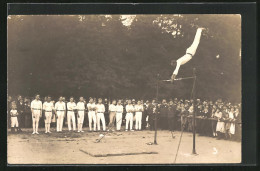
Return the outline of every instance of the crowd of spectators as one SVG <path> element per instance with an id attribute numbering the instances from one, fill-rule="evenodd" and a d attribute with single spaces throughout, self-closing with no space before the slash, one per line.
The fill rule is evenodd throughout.
<path id="1" fill-rule="evenodd" d="M 124 108 L 122 125 L 125 125 L 126 106 L 129 100 L 134 107 L 137 103 L 143 105 L 141 130 L 155 130 L 155 122 L 157 122 L 157 130 L 184 131 L 191 132 L 193 127 L 192 120 L 194 110 L 196 114 L 196 132 L 201 135 L 214 137 L 221 139 L 241 140 L 241 103 L 233 104 L 229 102 L 225 102 L 220 99 L 214 101 L 195 99 L 197 101 L 173 98 L 173 99 L 158 101 L 156 99 L 150 100 L 120 99 L 120 101 Z M 32 123 L 31 102 L 33 98 L 18 96 L 14 97 L 8 96 L 8 127 L 10 127 L 11 119 L 10 112 L 12 104 L 15 104 L 18 112 L 19 127 L 18 132 L 21 132 L 23 128 L 32 128 Z M 112 101 L 105 97 L 102 102 L 105 107 L 105 121 L 107 125 L 109 121 L 109 113 L 108 108 Z M 85 114 L 83 127 L 88 127 L 88 115 Z M 56 122 L 55 115 L 53 113 L 51 127 L 55 127 Z M 44 127 L 44 117 L 40 118 L 39 127 Z M 41 99 L 42 103 L 46 101 L 47 97 Z M 84 102 L 87 106 L 88 100 L 84 98 Z M 63 97 L 63 101 L 67 103 L 66 97 Z M 97 99 L 93 98 L 95 103 L 97 103 Z M 66 126 L 66 119 L 64 119 L 64 123 Z M 53 99 L 52 103 L 56 103 Z M 86 114 L 88 112 L 86 107 Z"/>

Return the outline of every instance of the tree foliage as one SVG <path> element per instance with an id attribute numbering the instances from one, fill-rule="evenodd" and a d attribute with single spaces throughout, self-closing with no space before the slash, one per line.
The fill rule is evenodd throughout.
<path id="1" fill-rule="evenodd" d="M 155 96 L 157 74 L 160 74 L 160 79 L 169 79 L 174 69 L 170 65 L 170 59 L 177 59 L 185 54 L 185 50 L 192 43 L 197 27 L 203 27 L 207 28 L 202 37 L 197 53 L 190 62 L 181 67 L 178 77 L 192 76 L 192 69 L 196 67 L 198 79 L 196 89 L 197 97 L 214 99 L 220 97 L 232 100 L 241 100 L 241 59 L 239 55 L 241 47 L 241 19 L 239 15 L 137 15 L 132 18 L 131 24 L 127 26 L 122 23 L 124 19 L 119 15 L 106 16 L 102 15 L 57 15 L 55 16 L 8 16 L 8 94 L 22 94 L 30 96 L 37 92 L 43 95 L 49 94 L 55 96 L 61 95 L 68 96 L 95 96 L 117 98 L 123 97 L 150 98 Z M 176 97 L 189 98 L 192 86 L 192 80 L 177 81 L 173 84 L 160 83 L 160 98 Z"/>

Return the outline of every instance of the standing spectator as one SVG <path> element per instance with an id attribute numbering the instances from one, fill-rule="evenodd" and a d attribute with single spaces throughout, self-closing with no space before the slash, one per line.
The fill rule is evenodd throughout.
<path id="1" fill-rule="evenodd" d="M 226 131 L 225 128 L 224 117 L 221 111 L 219 110 L 221 109 L 217 109 L 215 115 L 216 116 L 218 120 L 216 128 L 216 130 L 218 138 L 219 139 L 223 138 L 223 134 L 224 135 Z"/>
<path id="2" fill-rule="evenodd" d="M 167 123 L 168 125 L 167 119 L 168 121 L 168 107 L 167 103 L 165 99 L 164 100 L 163 98 L 162 103 L 160 107 L 160 117 L 158 127 L 162 129 L 167 129 L 168 127 Z"/>
<path id="3" fill-rule="evenodd" d="M 170 131 L 174 131 L 176 126 L 175 122 L 176 120 L 176 104 L 172 102 L 174 101 L 170 100 L 168 110 L 168 128 Z"/>
<path id="4" fill-rule="evenodd" d="M 8 111 L 7 115 L 8 123 L 8 128 L 12 127 L 11 126 L 11 120 L 10 111 L 12 107 L 12 97 L 10 96 L 8 96 L 7 104 L 8 106 Z"/>
<path id="5" fill-rule="evenodd" d="M 15 128 L 17 128 L 17 132 L 21 132 L 19 129 L 19 125 L 18 118 L 17 118 L 19 114 L 15 103 L 13 103 L 11 107 L 10 113 L 11 119 L 11 133 L 14 133 L 15 132 Z"/>
<path id="6" fill-rule="evenodd" d="M 18 99 L 16 104 L 17 108 L 17 110 L 19 114 L 17 117 L 19 125 L 18 129 L 19 129 L 20 132 L 22 132 L 21 127 L 24 127 L 24 102 L 22 98 L 22 96 L 18 96 Z"/>
<path id="7" fill-rule="evenodd" d="M 107 98 L 104 99 L 105 112 L 104 113 L 106 125 L 109 123 L 109 114 L 108 110 L 109 106 L 109 103 Z"/>
<path id="8" fill-rule="evenodd" d="M 32 126 L 32 117 L 30 109 L 30 99 L 26 98 L 25 101 L 24 106 L 24 110 L 25 124 L 25 128 L 28 128 Z"/>

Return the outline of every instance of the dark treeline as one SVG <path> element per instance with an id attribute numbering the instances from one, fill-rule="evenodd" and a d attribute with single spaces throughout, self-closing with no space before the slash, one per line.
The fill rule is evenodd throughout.
<path id="1" fill-rule="evenodd" d="M 62 96 L 88 96 L 118 98 L 122 97 L 135 98 L 151 98 L 156 96 L 156 75 L 160 73 L 160 79 L 169 79 L 173 71 L 170 63 L 170 59 L 177 59 L 185 54 L 186 49 L 193 41 L 197 26 L 208 28 L 203 35 L 202 39 L 196 54 L 190 62 L 181 67 L 178 77 L 192 76 L 192 69 L 196 67 L 198 78 L 196 92 L 197 97 L 211 99 L 221 98 L 238 102 L 241 98 L 241 59 L 240 55 L 241 41 L 241 21 L 239 15 L 137 15 L 129 27 L 122 24 L 122 19 L 118 14 L 108 18 L 103 15 L 89 15 L 83 16 L 75 15 L 73 16 L 8 16 L 8 94 L 13 95 L 21 94 L 27 96 L 31 96 L 38 92 L 42 95 Z M 159 93 L 161 98 L 180 97 L 189 99 L 192 86 L 192 80 L 177 81 L 173 84 L 161 83 Z"/>

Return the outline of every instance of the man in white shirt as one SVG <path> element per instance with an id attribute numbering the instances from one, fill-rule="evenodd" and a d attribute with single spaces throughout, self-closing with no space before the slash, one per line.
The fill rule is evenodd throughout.
<path id="1" fill-rule="evenodd" d="M 115 117 L 117 110 L 116 104 L 116 100 L 114 100 L 113 99 L 112 104 L 109 105 L 109 123 L 108 128 L 109 126 L 108 132 L 111 127 L 112 131 L 114 131 L 114 127 Z"/>
<path id="2" fill-rule="evenodd" d="M 88 104 L 87 103 L 88 112 L 89 126 L 89 130 L 92 131 L 92 120 L 93 122 L 93 130 L 96 131 L 96 106 L 93 100 L 93 98 L 90 98 L 90 100 Z"/>
<path id="3" fill-rule="evenodd" d="M 97 128 L 99 132 L 100 130 L 100 121 L 101 119 L 103 130 L 104 132 L 106 129 L 105 116 L 104 118 L 105 107 L 103 103 L 102 105 L 102 100 L 100 97 L 98 100 L 98 104 L 96 105 L 97 119 Z"/>
<path id="4" fill-rule="evenodd" d="M 121 104 L 121 100 L 118 100 L 118 102 L 116 108 L 116 130 L 119 131 L 120 131 L 122 123 L 122 118 L 123 110 L 123 106 Z"/>
<path id="5" fill-rule="evenodd" d="M 176 67 L 172 75 L 171 79 L 173 82 L 178 73 L 180 66 L 183 65 L 192 59 L 192 58 L 195 54 L 200 41 L 202 29 L 203 30 L 206 28 L 198 28 L 193 42 L 191 46 L 186 50 L 186 54 L 180 58 L 176 61 L 177 60 L 172 60 L 171 63 L 172 66 L 176 66 Z"/>
<path id="6" fill-rule="evenodd" d="M 35 96 L 35 100 L 32 101 L 31 104 L 32 119 L 33 123 L 33 133 L 31 134 L 39 134 L 38 131 L 39 120 L 42 115 L 42 102 L 40 100 L 40 96 L 38 94 Z"/>
<path id="7" fill-rule="evenodd" d="M 128 126 L 130 121 L 130 131 L 133 131 L 132 126 L 133 128 L 133 113 L 135 112 L 134 107 L 132 104 L 131 100 L 128 100 L 128 104 L 126 106 L 126 126 L 125 130 L 126 129 L 125 131 L 128 131 Z"/>
<path id="8" fill-rule="evenodd" d="M 63 123 L 64 117 L 66 110 L 66 106 L 64 102 L 63 101 L 63 97 L 60 97 L 58 102 L 56 102 L 55 107 L 57 118 L 57 132 L 62 132 Z"/>
<path id="9" fill-rule="evenodd" d="M 144 110 L 143 105 L 142 105 L 140 100 L 139 99 L 136 106 L 135 104 L 136 119 L 135 125 L 136 124 L 135 126 L 136 130 L 141 130 L 142 120 L 142 113 Z"/>
<path id="10" fill-rule="evenodd" d="M 43 109 L 45 116 L 45 133 L 51 133 L 50 131 L 50 127 L 52 115 L 54 108 L 54 106 L 52 102 L 51 103 L 51 98 L 49 95 L 47 98 L 47 101 L 43 103 Z"/>
<path id="11" fill-rule="evenodd" d="M 75 114 L 75 110 L 77 109 L 77 106 L 75 102 L 74 103 L 74 98 L 72 97 L 70 97 L 70 102 L 67 103 L 67 116 L 68 130 L 71 131 L 71 122 L 72 120 L 73 131 L 76 131 Z"/>
<path id="12" fill-rule="evenodd" d="M 78 115 L 77 119 L 78 117 L 77 121 L 78 119 L 78 132 L 85 132 L 82 130 L 84 119 L 85 111 L 85 107 L 84 98 L 82 97 L 81 96 L 79 100 L 80 100 L 77 104 L 77 109 Z"/>

